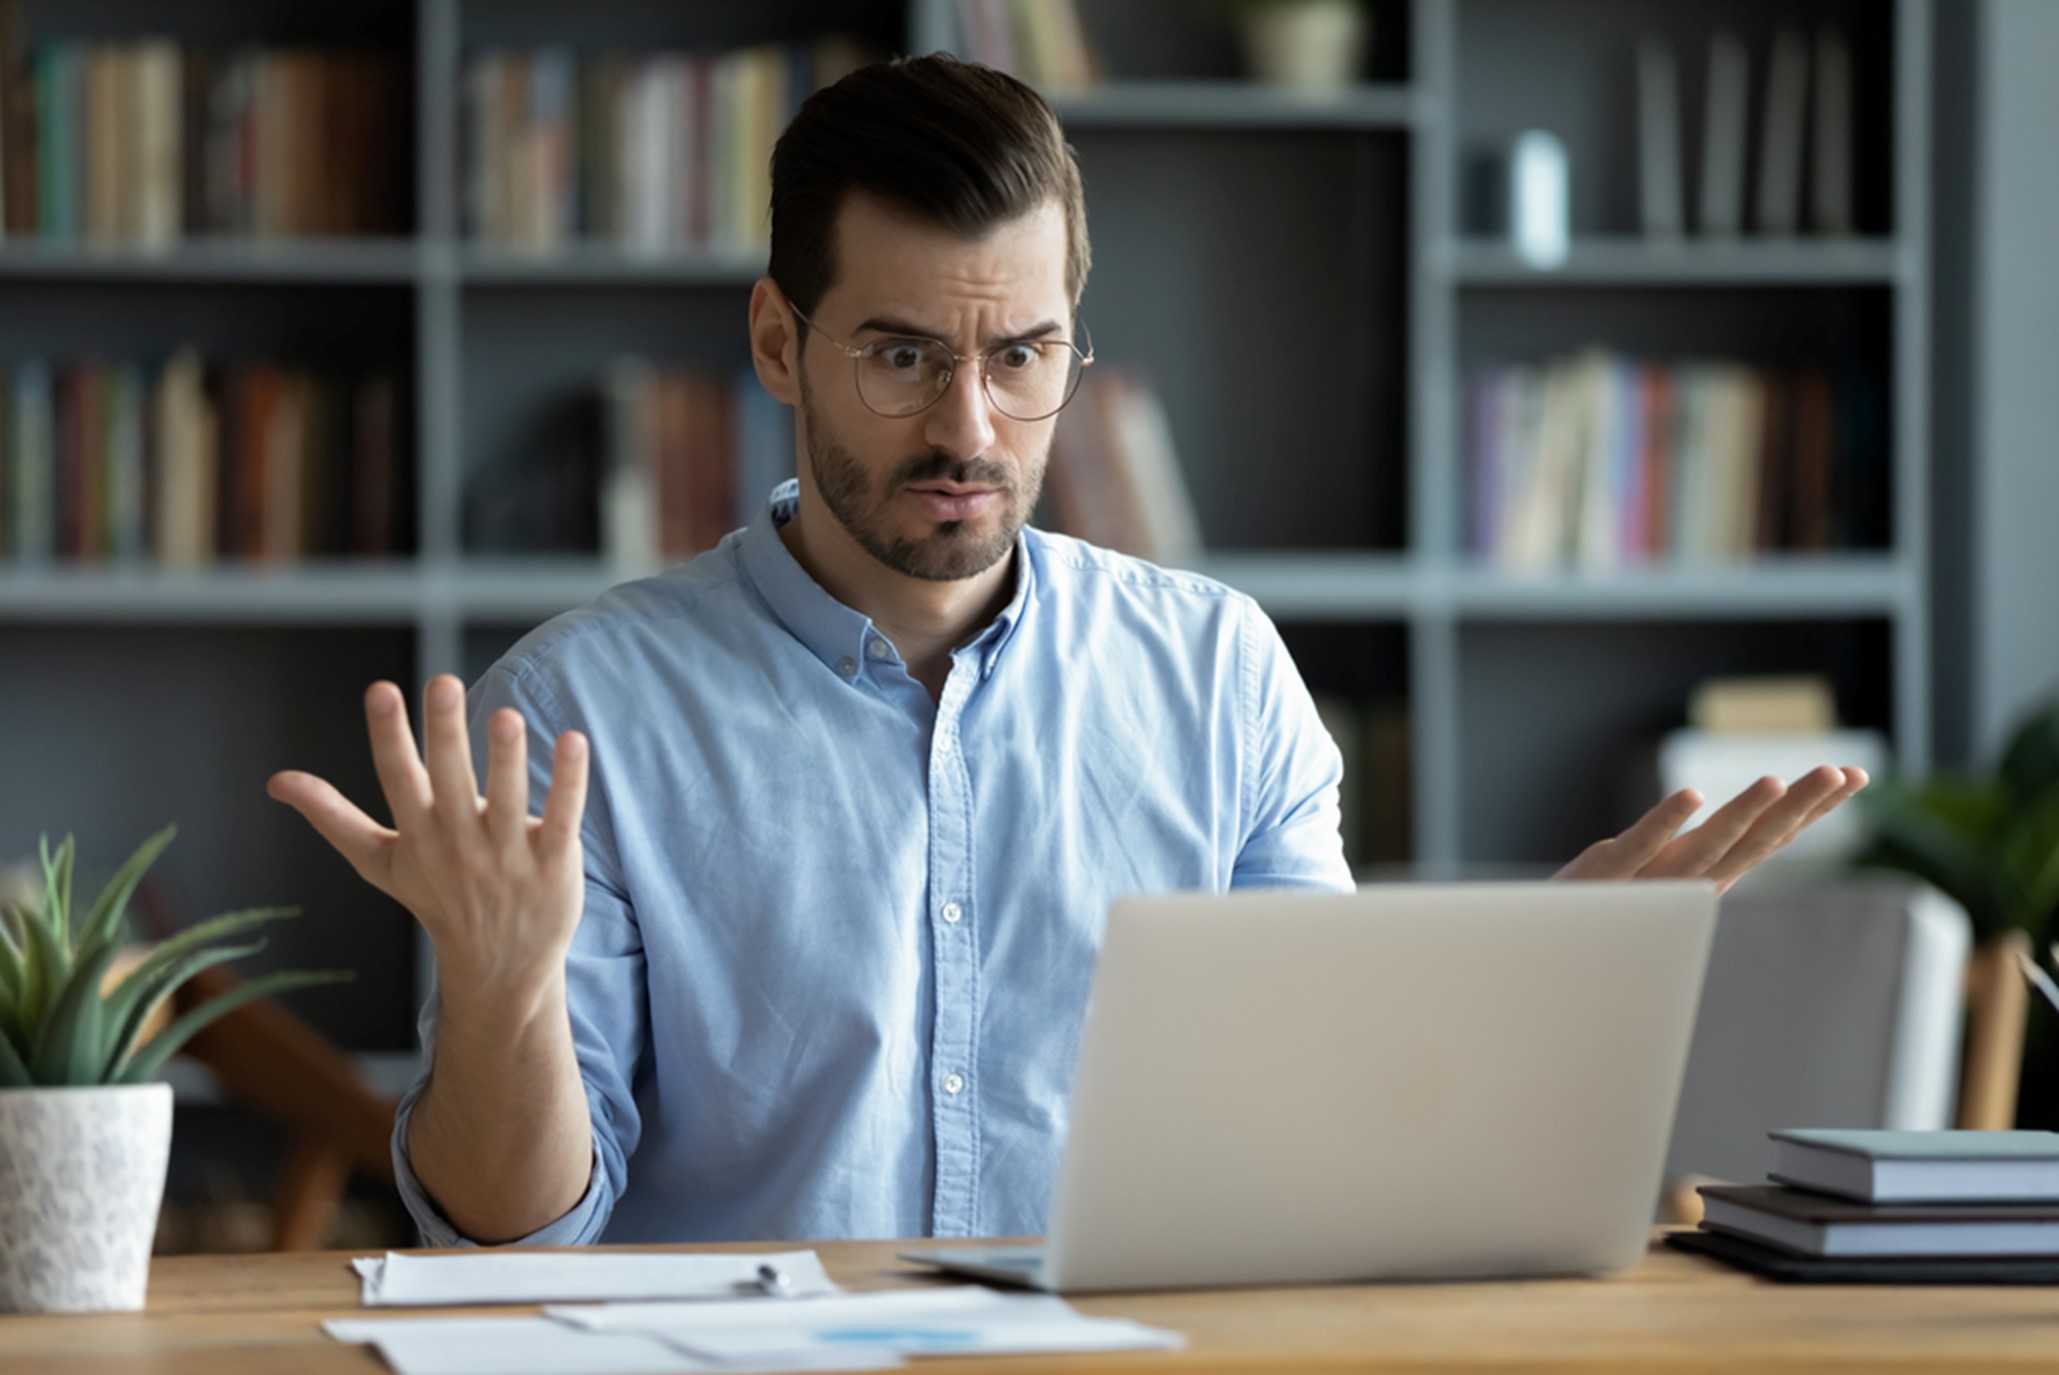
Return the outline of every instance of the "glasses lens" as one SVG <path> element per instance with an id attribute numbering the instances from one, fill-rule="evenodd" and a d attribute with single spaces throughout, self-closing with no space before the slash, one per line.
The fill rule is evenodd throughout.
<path id="1" fill-rule="evenodd" d="M 1042 419 L 1063 408 L 1077 385 L 1081 369 L 1081 356 L 1067 343 L 1046 340 L 1017 342 L 999 349 L 988 358 L 986 377 L 989 392 L 997 408 L 1010 417 L 1022 420 Z"/>
<path id="2" fill-rule="evenodd" d="M 933 403 L 949 385 L 954 361 L 950 352 L 935 340 L 887 339 L 868 346 L 856 360 L 858 389 L 863 403 L 885 417 L 909 416 Z"/>

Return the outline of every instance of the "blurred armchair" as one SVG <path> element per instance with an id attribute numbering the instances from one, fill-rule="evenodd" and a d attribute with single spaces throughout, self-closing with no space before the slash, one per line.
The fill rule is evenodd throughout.
<path id="1" fill-rule="evenodd" d="M 1896 1129 L 2003 1128 L 2013 1124 L 2027 1000 L 2010 945 L 2001 941 L 1974 951 L 1966 911 L 1932 886 L 1893 874 L 1843 873 L 1830 882 L 1816 879 L 1739 885 L 1723 902 L 1667 1158 L 1662 1215 L 1681 1222 L 1699 1218 L 1698 1181 L 1762 1182 L 1773 1161 L 1769 1130 L 1799 1126 Z"/>

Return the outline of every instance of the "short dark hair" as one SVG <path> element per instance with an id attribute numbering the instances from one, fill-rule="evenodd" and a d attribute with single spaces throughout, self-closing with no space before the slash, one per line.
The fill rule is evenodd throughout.
<path id="1" fill-rule="evenodd" d="M 798 309 L 811 313 L 837 277 L 835 223 L 850 191 L 862 191 L 897 209 L 971 239 L 1057 199 L 1067 225 L 1066 291 L 1076 307 L 1091 263 L 1078 161 L 1051 109 L 1033 89 L 1005 73 L 940 53 L 877 63 L 857 70 L 807 98 L 773 149 L 771 168 L 771 240 L 769 274 Z"/>

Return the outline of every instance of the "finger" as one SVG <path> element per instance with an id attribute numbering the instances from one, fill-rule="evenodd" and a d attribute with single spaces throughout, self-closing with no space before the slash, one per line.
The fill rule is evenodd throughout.
<path id="1" fill-rule="evenodd" d="M 269 778 L 266 792 L 275 799 L 292 807 L 366 879 L 383 889 L 390 866 L 390 848 L 399 834 L 377 822 L 343 796 L 333 785 L 314 775 L 298 771 L 283 771 Z"/>
<path id="2" fill-rule="evenodd" d="M 424 821 L 433 802 L 428 774 L 421 763 L 405 710 L 405 699 L 397 685 L 381 680 L 366 690 L 365 707 L 376 772 L 396 826 L 406 830 Z"/>
<path id="3" fill-rule="evenodd" d="M 577 844 L 588 784 L 589 752 L 586 736 L 574 730 L 559 735 L 556 743 L 550 791 L 546 800 L 542 823 L 537 833 L 540 848 L 539 861 L 554 864 L 563 860 Z"/>
<path id="4" fill-rule="evenodd" d="M 1800 832 L 1825 801 L 1842 791 L 1846 782 L 1843 772 L 1825 765 L 1795 781 L 1777 803 L 1767 809 L 1728 852 L 1717 858 L 1705 872 L 1725 888 L 1787 843 Z"/>
<path id="5" fill-rule="evenodd" d="M 1607 873 L 1596 876 L 1623 878 L 1635 876 L 1662 850 L 1679 829 L 1699 810 L 1703 803 L 1702 795 L 1693 789 L 1683 789 L 1670 795 L 1645 813 L 1636 823 L 1606 844 L 1604 854 Z"/>
<path id="6" fill-rule="evenodd" d="M 1870 780 L 1864 769 L 1847 767 L 1842 770 L 1845 780 L 1844 785 L 1818 805 L 1797 830 L 1805 829 L 1828 814 L 1867 786 Z"/>
<path id="7" fill-rule="evenodd" d="M 429 779 L 435 795 L 434 813 L 440 826 L 479 828 L 480 800 L 464 712 L 463 683 L 454 675 L 445 674 L 432 679 L 425 689 L 425 738 Z"/>
<path id="8" fill-rule="evenodd" d="M 1747 833 L 1763 814 L 1786 794 L 1786 785 L 1778 778 L 1766 775 L 1745 789 L 1701 824 L 1666 846 L 1640 873 L 1642 877 L 1657 878 L 1701 877 Z"/>
<path id="9" fill-rule="evenodd" d="M 526 841 L 529 791 L 526 754 L 527 726 L 518 712 L 507 707 L 493 712 L 487 727 L 489 754 L 487 801 L 488 832 L 496 848 L 504 852 L 516 849 Z"/>

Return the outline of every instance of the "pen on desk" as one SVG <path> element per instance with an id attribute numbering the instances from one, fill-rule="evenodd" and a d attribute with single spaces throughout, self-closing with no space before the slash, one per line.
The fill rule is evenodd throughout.
<path id="1" fill-rule="evenodd" d="M 2059 1012 L 2059 987 L 2033 959 L 2019 951 L 2017 955 L 2017 962 L 2024 977 L 2045 999 L 2055 1012 Z"/>
<path id="2" fill-rule="evenodd" d="M 792 1292 L 792 1282 L 783 1270 L 769 1263 L 763 1263 L 758 1266 L 756 1282 L 759 1289 L 768 1296 L 779 1297 L 790 1296 Z"/>

